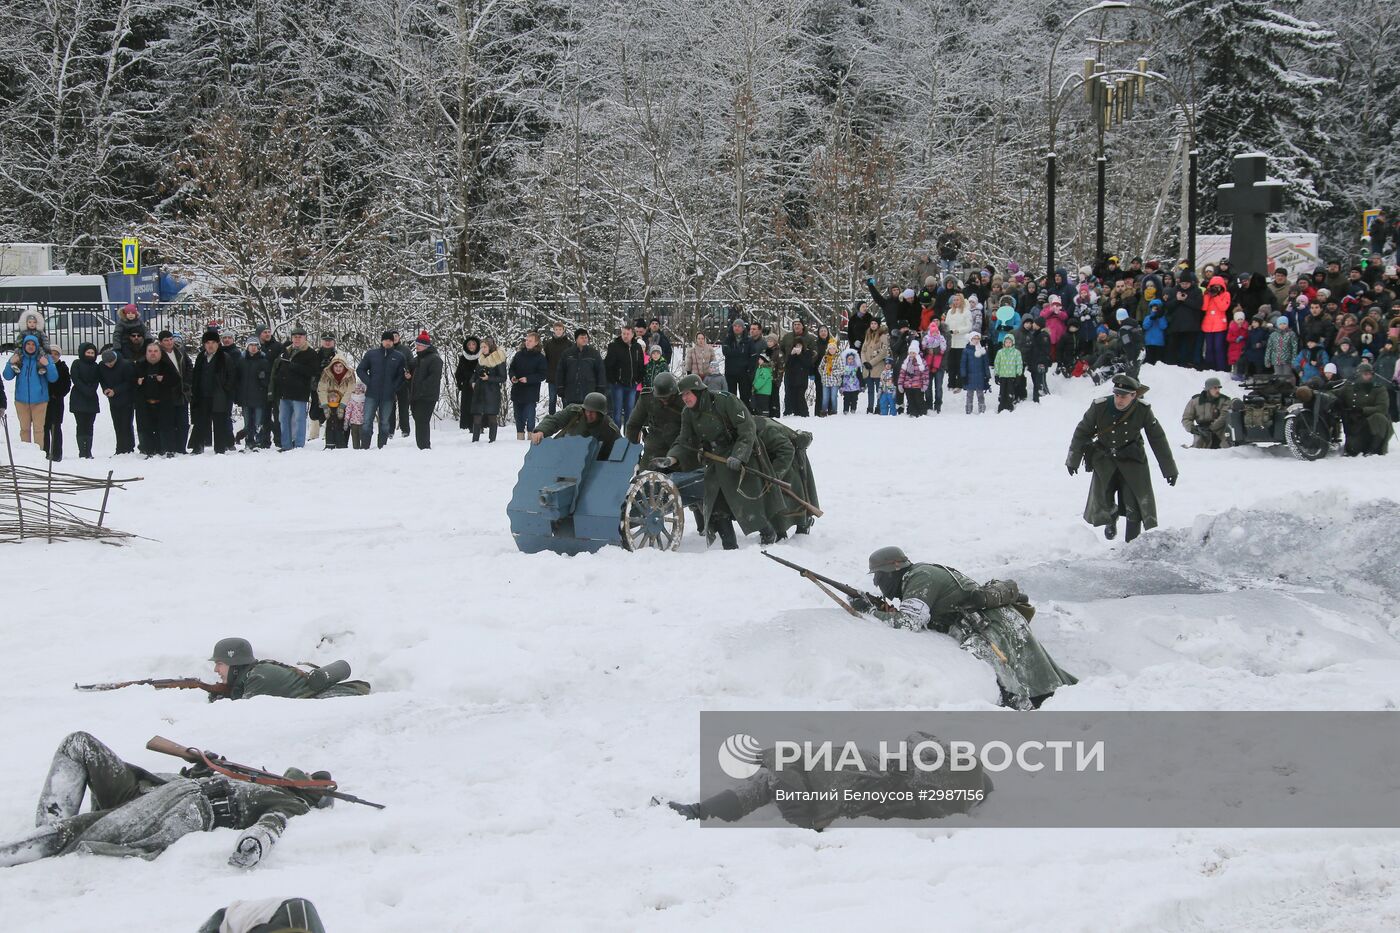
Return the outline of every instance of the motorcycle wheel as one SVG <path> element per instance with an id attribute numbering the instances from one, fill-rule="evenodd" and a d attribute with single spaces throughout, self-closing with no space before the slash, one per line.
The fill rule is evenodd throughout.
<path id="1" fill-rule="evenodd" d="M 1290 450 L 1296 458 L 1306 461 L 1314 461 L 1324 458 L 1331 449 L 1330 437 L 1318 431 L 1315 419 L 1310 411 L 1290 413 L 1285 422 L 1285 441 Z"/>

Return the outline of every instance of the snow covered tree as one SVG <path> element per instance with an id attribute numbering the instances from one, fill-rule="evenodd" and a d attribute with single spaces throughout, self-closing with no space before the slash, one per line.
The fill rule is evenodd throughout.
<path id="1" fill-rule="evenodd" d="M 1336 47 L 1335 33 L 1316 22 L 1297 18 L 1286 10 L 1298 8 L 1296 0 L 1172 0 L 1167 14 L 1192 36 L 1197 65 L 1198 135 L 1204 230 L 1220 229 L 1222 221 L 1215 211 L 1214 187 L 1229 180 L 1233 156 L 1256 151 L 1269 155 L 1269 174 L 1286 184 L 1285 212 L 1273 221 L 1284 227 L 1310 223 L 1329 206 L 1317 183 L 1324 173 L 1318 154 L 1324 151 L 1323 133 L 1311 117 L 1324 94 L 1334 91 L 1333 80 L 1308 71 L 1309 57 Z"/>

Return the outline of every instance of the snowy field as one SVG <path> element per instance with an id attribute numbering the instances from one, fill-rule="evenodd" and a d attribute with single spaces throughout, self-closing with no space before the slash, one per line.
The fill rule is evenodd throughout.
<path id="1" fill-rule="evenodd" d="M 760 558 L 756 537 L 727 554 L 692 535 L 675 554 L 520 555 L 511 542 L 504 510 L 524 449 L 509 429 L 491 446 L 441 423 L 429 454 L 400 439 L 384 450 L 63 462 L 68 471 L 145 477 L 112 500 L 112 524 L 145 537 L 126 547 L 79 543 L 7 547 L 0 714 L 0 837 L 25 833 L 53 748 L 68 731 L 88 730 L 142 767 L 172 768 L 142 746 L 155 733 L 256 765 L 331 769 L 345 791 L 390 805 L 383 812 L 346 804 L 293 820 L 271 857 L 249 874 L 226 866 L 234 831 L 189 835 L 154 862 L 73 856 L 0 871 L 0 911 L 12 931 L 187 931 L 229 899 L 298 895 L 315 900 L 332 933 L 459 930 L 804 929 L 935 929 L 959 931 L 1392 930 L 1400 926 L 1400 832 L 1377 831 L 723 830 L 687 823 L 649 797 L 696 798 L 701 709 L 989 709 L 998 696 L 991 672 L 946 640 L 851 619 L 798 576 Z M 1097 388 L 1080 379 L 1037 407 L 967 418 L 953 395 L 939 417 L 806 419 L 825 518 L 777 553 L 859 584 L 869 550 L 888 543 L 981 577 L 1015 577 L 1040 608 L 1034 626 L 1058 662 L 1082 679 L 1049 702 L 1051 709 L 1393 709 L 1400 700 L 1399 575 L 1396 457 L 1299 463 L 1282 450 L 1176 451 L 1183 478 L 1174 490 L 1157 481 L 1162 527 L 1130 545 L 1106 542 L 1080 518 L 1089 478 L 1063 470 L 1070 432 Z M 246 635 L 260 656 L 322 663 L 343 657 L 377 688 L 372 697 L 312 702 L 264 698 L 211 705 L 196 691 L 74 693 L 75 682 L 212 673 L 204 660 L 218 637 Z M 1174 445 L 1187 440 L 1178 416 L 1199 375 L 1148 366 L 1142 379 Z M 113 448 L 104 412 L 95 449 Z"/>

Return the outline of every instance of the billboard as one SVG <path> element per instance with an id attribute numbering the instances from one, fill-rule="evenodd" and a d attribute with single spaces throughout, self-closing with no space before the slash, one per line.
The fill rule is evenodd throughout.
<path id="1" fill-rule="evenodd" d="M 1319 257 L 1319 238 L 1313 233 L 1280 232 L 1268 234 L 1268 271 L 1271 275 L 1275 268 L 1281 266 L 1287 269 L 1291 277 L 1295 277 L 1300 271 L 1309 273 L 1323 262 Z M 1198 265 L 1214 264 L 1230 253 L 1230 234 L 1218 235 L 1200 235 L 1196 240 Z"/>

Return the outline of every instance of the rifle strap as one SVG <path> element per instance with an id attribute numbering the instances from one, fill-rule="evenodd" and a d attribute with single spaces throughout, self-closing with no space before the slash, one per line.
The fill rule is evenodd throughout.
<path id="1" fill-rule="evenodd" d="M 204 750 L 194 749 L 199 755 L 202 763 L 213 772 L 231 779 L 256 784 L 299 790 L 324 791 L 335 791 L 337 787 L 336 781 L 312 779 L 300 780 L 281 777 L 255 769 L 229 762 L 217 757 L 212 759 Z M 233 769 L 247 768 L 241 771 Z"/>

